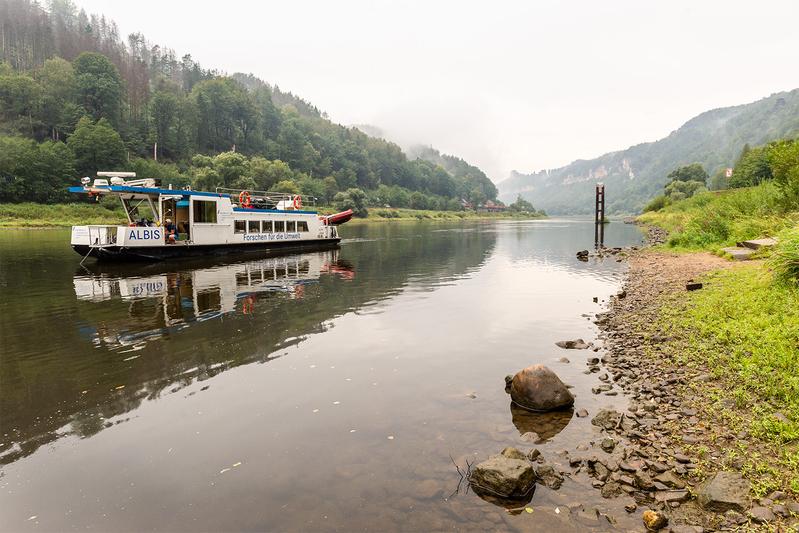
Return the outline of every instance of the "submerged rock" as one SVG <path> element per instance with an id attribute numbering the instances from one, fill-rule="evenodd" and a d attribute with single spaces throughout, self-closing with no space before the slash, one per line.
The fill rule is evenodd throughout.
<path id="1" fill-rule="evenodd" d="M 576 340 L 571 340 L 557 341 L 555 344 L 560 347 L 566 349 L 585 349 L 589 348 L 589 344 L 585 343 L 583 339 L 574 339 Z"/>
<path id="2" fill-rule="evenodd" d="M 517 405 L 529 410 L 542 412 L 571 407 L 574 402 L 574 397 L 565 385 L 554 372 L 542 365 L 533 365 L 517 373 L 512 379 L 510 391 L 512 401 Z"/>
<path id="3" fill-rule="evenodd" d="M 565 477 L 555 470 L 554 466 L 547 464 L 542 464 L 535 469 L 536 475 L 541 484 L 553 490 L 558 490 L 561 486 Z"/>
<path id="4" fill-rule="evenodd" d="M 472 487 L 477 493 L 482 491 L 495 496 L 512 499 L 526 498 L 534 488 L 536 476 L 533 466 L 526 458 L 522 459 L 512 458 L 502 454 L 492 456 L 474 467 L 469 480 Z M 512 451 L 509 455 L 515 455 Z"/>
<path id="5" fill-rule="evenodd" d="M 749 495 L 750 485 L 740 474 L 728 472 L 718 472 L 705 483 L 701 487 L 698 492 L 698 500 L 701 506 L 707 510 L 718 512 L 723 512 L 731 510 L 743 513 L 750 505 Z"/>

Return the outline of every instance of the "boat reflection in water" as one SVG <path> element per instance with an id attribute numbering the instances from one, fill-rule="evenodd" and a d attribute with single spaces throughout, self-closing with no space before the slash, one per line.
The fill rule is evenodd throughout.
<path id="1" fill-rule="evenodd" d="M 192 323 L 215 319 L 231 313 L 253 314 L 259 298 L 272 293 L 279 293 L 290 299 L 303 299 L 307 285 L 318 283 L 322 275 L 334 275 L 346 281 L 354 280 L 354 268 L 347 262 L 338 259 L 338 250 L 329 251 L 230 263 L 201 268 L 162 272 L 149 275 L 130 275 L 131 269 L 92 274 L 82 270 L 73 279 L 75 293 L 78 299 L 97 303 L 119 300 L 129 303 L 128 316 L 115 319 L 108 316 L 93 325 L 92 342 L 97 346 L 116 347 L 134 346 L 189 327 Z"/>

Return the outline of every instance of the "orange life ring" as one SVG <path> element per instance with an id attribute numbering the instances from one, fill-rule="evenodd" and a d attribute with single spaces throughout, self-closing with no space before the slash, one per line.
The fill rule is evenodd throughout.
<path id="1" fill-rule="evenodd" d="M 239 195 L 239 205 L 242 207 L 248 208 L 252 207 L 251 198 L 251 194 L 247 191 L 242 191 Z"/>
<path id="2" fill-rule="evenodd" d="M 300 195 L 295 195 L 293 201 L 293 206 L 295 210 L 300 210 L 302 206 L 302 202 L 301 197 Z"/>

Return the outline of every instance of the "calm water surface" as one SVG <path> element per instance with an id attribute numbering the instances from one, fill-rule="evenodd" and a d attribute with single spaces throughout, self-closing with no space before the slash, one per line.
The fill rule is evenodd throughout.
<path id="1" fill-rule="evenodd" d="M 592 338 L 595 329 L 582 314 L 600 312 L 603 300 L 618 290 L 624 267 L 614 260 L 578 262 L 574 252 L 591 246 L 594 232 L 590 220 L 553 220 L 516 222 L 348 224 L 340 250 L 281 257 L 118 267 L 90 264 L 84 269 L 68 246 L 68 230 L 0 231 L 0 530 L 180 531 L 185 530 L 302 530 L 325 531 L 460 530 L 578 528 L 552 511 L 573 501 L 619 512 L 588 487 L 588 478 L 568 480 L 559 492 L 538 487 L 530 505 L 536 512 L 513 515 L 465 490 L 449 456 L 461 465 L 511 446 L 541 448 L 548 460 L 595 435 L 588 419 L 570 415 L 535 419 L 511 411 L 503 377 L 533 363 L 546 363 L 575 388 L 576 408 L 595 410 L 623 399 L 590 394 L 597 375 L 584 375 L 586 352 L 563 352 L 553 342 L 567 338 Z M 637 228 L 614 221 L 605 231 L 609 246 L 641 242 Z M 571 364 L 556 362 L 566 354 Z"/>

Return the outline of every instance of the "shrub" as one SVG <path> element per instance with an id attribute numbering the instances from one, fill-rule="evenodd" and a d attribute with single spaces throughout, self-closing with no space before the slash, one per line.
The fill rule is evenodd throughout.
<path id="1" fill-rule="evenodd" d="M 769 261 L 769 263 L 774 272 L 776 279 L 780 282 L 795 286 L 799 283 L 799 227 L 795 227 L 784 231 L 779 234 L 779 242 L 774 252 Z"/>
<path id="2" fill-rule="evenodd" d="M 651 200 L 644 208 L 642 212 L 658 211 L 667 205 L 668 205 L 668 198 L 664 195 L 659 195 Z"/>

